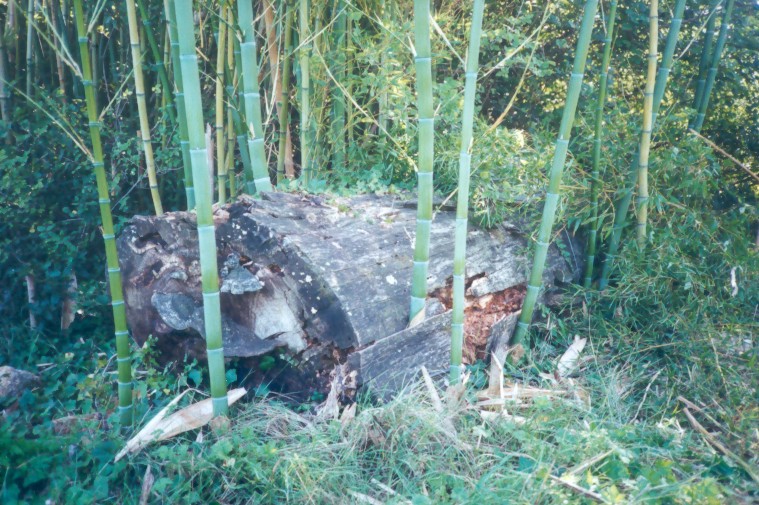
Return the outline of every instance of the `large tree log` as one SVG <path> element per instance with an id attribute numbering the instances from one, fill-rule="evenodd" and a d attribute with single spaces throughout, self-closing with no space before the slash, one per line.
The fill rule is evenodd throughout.
<path id="1" fill-rule="evenodd" d="M 273 380 L 264 370 L 274 362 L 294 365 L 286 372 L 277 369 L 277 386 L 290 393 L 323 390 L 334 365 L 341 362 L 357 372 L 358 384 L 370 383 L 375 390 L 394 390 L 422 365 L 439 372 L 448 369 L 450 318 L 449 293 L 452 270 L 454 214 L 446 210 L 438 212 L 432 225 L 429 290 L 432 294 L 425 323 L 407 329 L 415 220 L 414 205 L 389 196 L 365 196 L 333 199 L 284 193 L 270 193 L 257 200 L 246 197 L 215 212 L 220 271 L 225 356 L 246 361 L 257 380 Z M 180 360 L 187 356 L 203 359 L 205 350 L 197 239 L 194 213 L 178 212 L 155 217 L 135 216 L 123 230 L 118 241 L 129 323 L 134 339 L 141 345 L 152 335 L 165 360 Z M 469 360 L 484 353 L 486 343 L 481 334 L 520 306 L 528 269 L 525 234 L 514 224 L 506 223 L 492 230 L 472 229 L 468 238 L 468 320 L 480 333 L 479 341 L 467 342 Z M 566 261 L 555 246 L 550 249 L 544 281 L 547 286 L 575 279 L 581 265 Z"/>

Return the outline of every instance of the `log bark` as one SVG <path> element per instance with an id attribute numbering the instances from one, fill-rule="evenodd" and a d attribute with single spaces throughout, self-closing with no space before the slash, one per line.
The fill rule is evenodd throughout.
<path id="1" fill-rule="evenodd" d="M 448 370 L 450 319 L 449 294 L 452 271 L 454 213 L 444 209 L 436 214 L 432 228 L 428 319 L 418 326 L 407 328 L 415 216 L 415 204 L 394 197 L 372 195 L 349 198 L 310 196 L 287 193 L 268 193 L 258 200 L 243 196 L 235 203 L 215 210 L 215 218 L 221 280 L 224 347 L 226 357 L 239 359 L 250 368 L 253 380 L 275 381 L 280 389 L 295 394 L 325 389 L 335 364 L 346 364 L 356 373 L 359 386 L 369 384 L 374 392 L 395 391 L 424 365 L 431 373 Z M 164 361 L 205 357 L 197 238 L 194 213 L 177 212 L 155 217 L 134 216 L 118 239 L 129 325 L 134 339 L 141 345 L 152 335 Z M 488 330 L 518 307 L 521 300 L 506 299 L 522 295 L 528 272 L 527 242 L 522 223 L 513 222 L 488 230 L 473 228 L 468 235 L 468 304 L 474 311 L 494 319 L 484 330 Z M 582 265 L 565 259 L 554 245 L 550 248 L 544 282 L 547 287 L 577 279 Z M 484 355 L 486 339 L 469 346 L 480 347 L 475 354 Z"/>

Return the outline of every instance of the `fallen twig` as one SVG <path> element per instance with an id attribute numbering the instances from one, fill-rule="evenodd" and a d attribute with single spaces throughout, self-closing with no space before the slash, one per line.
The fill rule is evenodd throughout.
<path id="1" fill-rule="evenodd" d="M 549 477 L 555 482 L 565 487 L 590 499 L 599 503 L 607 503 L 607 501 L 599 494 L 567 481 L 561 479 L 549 473 Z"/>
<path id="2" fill-rule="evenodd" d="M 683 410 L 692 427 L 697 430 L 710 445 L 731 459 L 742 468 L 755 482 L 759 483 L 759 476 L 751 466 L 741 458 L 726 447 L 705 429 L 695 418 L 686 406 Z"/>
<path id="3" fill-rule="evenodd" d="M 759 175 L 756 174 L 747 166 L 725 151 L 710 140 L 704 137 L 694 130 L 690 129 L 689 132 L 697 137 L 701 139 L 709 146 L 716 151 L 723 155 L 729 159 L 740 168 L 742 169 L 752 177 L 759 183 Z"/>

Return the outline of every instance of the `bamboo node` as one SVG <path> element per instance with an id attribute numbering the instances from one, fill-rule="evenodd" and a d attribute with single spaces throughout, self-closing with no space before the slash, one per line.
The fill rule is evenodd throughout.
<path id="1" fill-rule="evenodd" d="M 215 349 L 208 349 L 207 352 L 207 356 L 209 357 L 212 355 L 216 356 L 214 355 L 220 354 L 223 358 L 224 354 L 224 349 L 225 348 L 222 347 Z"/>

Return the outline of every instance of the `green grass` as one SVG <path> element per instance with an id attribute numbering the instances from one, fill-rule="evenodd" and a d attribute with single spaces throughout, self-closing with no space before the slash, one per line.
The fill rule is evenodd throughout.
<path id="1" fill-rule="evenodd" d="M 149 503 L 372 503 L 366 496 L 383 503 L 591 503 L 588 499 L 556 483 L 550 476 L 563 477 L 604 497 L 608 503 L 749 503 L 759 495 L 759 489 L 733 461 L 709 447 L 683 416 L 677 395 L 708 405 L 704 411 L 720 424 L 716 437 L 748 461 L 757 450 L 756 353 L 726 352 L 722 342 L 713 343 L 724 351 L 716 355 L 707 335 L 652 345 L 644 339 L 631 341 L 632 332 L 622 335 L 632 320 L 610 320 L 590 312 L 585 322 L 592 338 L 576 380 L 590 392 L 590 405 L 544 398 L 523 409 L 509 409 L 528 419 L 524 426 L 505 420 L 485 423 L 476 411 L 454 406 L 442 416 L 436 412 L 423 385 L 412 383 L 402 395 L 384 405 L 360 400 L 355 418 L 348 422 L 317 422 L 307 409 L 296 410 L 268 398 L 233 408 L 231 430 L 221 433 L 204 428 L 202 441 L 193 432 L 114 464 L 111 460 L 124 442 L 115 427 L 92 419 L 67 436 L 53 436 L 50 421 L 65 414 L 108 413 L 113 407 L 110 372 L 112 365 L 92 344 L 77 344 L 43 373 L 43 390 L 23 396 L 16 411 L 0 424 L 0 461 L 3 503 L 52 501 L 56 503 L 137 502 L 147 465 L 155 478 Z M 145 355 L 140 362 L 141 425 L 197 374 L 190 364 L 176 376 L 151 368 Z M 535 367 L 507 371 L 534 384 L 542 384 L 536 371 L 550 371 L 566 346 L 576 321 L 553 317 L 549 327 L 538 328 L 550 338 L 534 350 Z M 470 385 L 481 388 L 485 376 L 483 368 L 474 366 Z M 751 325 L 737 325 L 730 328 L 730 336 L 751 334 Z M 702 412 L 694 415 L 713 432 L 717 427 Z M 443 419 L 452 419 L 456 433 L 450 431 Z"/>

